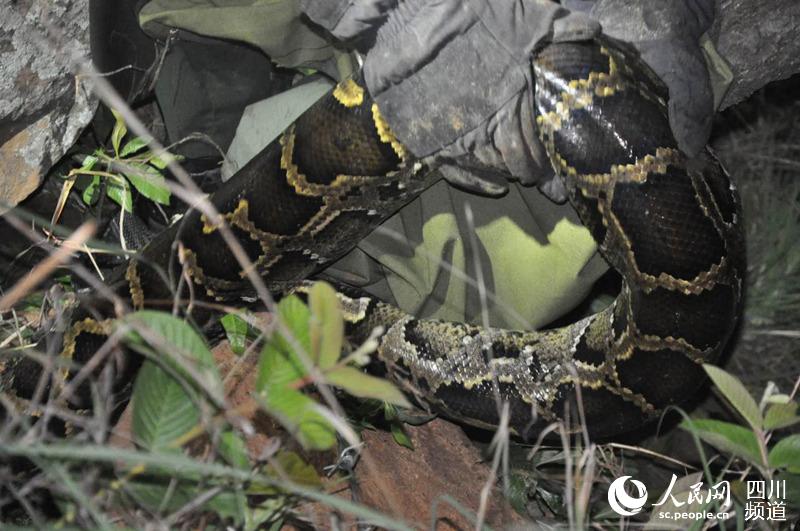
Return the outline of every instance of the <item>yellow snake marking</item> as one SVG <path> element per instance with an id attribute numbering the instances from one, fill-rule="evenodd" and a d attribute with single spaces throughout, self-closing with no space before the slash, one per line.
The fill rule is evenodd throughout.
<path id="1" fill-rule="evenodd" d="M 232 226 L 240 229 L 247 233 L 252 240 L 260 242 L 265 253 L 269 251 L 274 243 L 283 239 L 282 236 L 267 232 L 260 229 L 249 219 L 249 202 L 245 199 L 241 199 L 233 213 L 223 215 Z"/>
<path id="2" fill-rule="evenodd" d="M 646 182 L 649 174 L 662 174 L 666 173 L 668 165 L 679 165 L 686 159 L 678 150 L 671 148 L 657 148 L 655 156 L 649 154 L 639 159 L 633 164 L 625 164 L 613 165 L 608 173 L 590 174 L 579 174 L 575 168 L 569 165 L 568 161 L 559 155 L 555 155 L 556 164 L 561 170 L 561 175 L 572 179 L 571 183 L 579 187 L 585 197 L 597 197 L 598 188 L 606 192 L 606 186 L 611 184 L 631 182 L 642 183 Z"/>
<path id="3" fill-rule="evenodd" d="M 222 214 L 221 217 L 231 225 L 245 231 L 252 240 L 259 242 L 261 249 L 261 253 L 253 263 L 251 268 L 263 275 L 268 273 L 270 267 L 280 259 L 280 255 L 271 255 L 276 243 L 284 241 L 287 237 L 260 230 L 249 218 L 249 203 L 247 199 L 241 198 L 233 212 Z M 208 278 L 197 263 L 195 256 L 191 260 L 191 266 L 190 276 L 201 279 L 199 283 L 204 284 L 214 282 L 218 283 L 229 282 L 219 279 L 209 282 Z M 220 225 L 210 225 L 204 215 L 200 218 L 204 221 L 203 234 L 210 234 L 218 229 Z M 249 269 L 244 269 L 239 272 L 239 276 L 243 279 L 247 277 Z"/>
<path id="4" fill-rule="evenodd" d="M 125 277 L 128 282 L 129 292 L 131 297 L 131 301 L 134 309 L 138 310 L 144 308 L 144 294 L 140 277 L 138 271 L 138 263 L 135 259 L 131 259 L 125 273 Z"/>
<path id="5" fill-rule="evenodd" d="M 236 207 L 232 213 L 220 213 L 220 218 L 229 222 L 233 225 L 237 225 L 237 220 L 241 220 L 244 215 L 245 225 L 249 223 L 247 219 L 249 204 L 247 199 L 241 198 Z M 207 235 L 211 234 L 219 229 L 221 223 L 214 224 L 212 225 L 205 214 L 201 214 L 201 220 L 203 223 L 202 232 Z M 250 232 L 243 226 L 239 226 L 244 230 Z"/>
<path id="6" fill-rule="evenodd" d="M 381 201 L 373 184 L 382 180 L 389 182 L 395 182 L 398 187 L 405 185 L 406 180 L 398 179 L 398 171 L 392 171 L 383 176 L 368 177 L 364 176 L 340 175 L 342 185 L 338 190 L 323 197 L 323 205 L 317 213 L 298 231 L 298 235 L 305 235 L 316 236 L 341 214 L 345 212 L 371 212 L 378 213 L 363 205 L 379 205 Z M 357 199 L 348 197 L 348 190 L 365 184 L 367 185 L 361 193 L 361 197 Z"/>
<path id="7" fill-rule="evenodd" d="M 728 238 L 726 238 L 726 234 L 735 228 L 736 222 L 735 214 L 731 222 L 725 221 L 722 211 L 706 179 L 702 179 L 702 175 L 698 175 L 693 172 L 690 175 L 698 204 L 703 212 L 712 222 L 718 233 L 727 246 Z"/>
<path id="8" fill-rule="evenodd" d="M 295 137 L 293 125 L 289 130 L 281 136 L 280 141 L 282 148 L 280 163 L 280 167 L 285 170 L 287 183 L 292 187 L 298 195 L 312 197 L 322 197 L 326 199 L 334 194 L 335 189 L 345 189 L 357 185 L 373 181 L 378 177 L 386 176 L 361 176 L 341 174 L 337 175 L 333 181 L 328 184 L 309 183 L 307 178 L 293 161 L 294 143 Z"/>
<path id="9" fill-rule="evenodd" d="M 221 282 L 226 282 L 222 279 L 216 279 L 206 276 L 202 268 L 198 265 L 197 256 L 191 249 L 184 247 L 180 247 L 178 254 L 179 261 L 192 281 L 199 286 L 204 288 L 207 295 L 218 302 L 224 301 L 224 298 L 217 294 L 209 284 L 214 280 Z"/>
<path id="10" fill-rule="evenodd" d="M 260 273 L 268 271 L 268 268 L 276 262 L 281 256 L 270 256 L 275 244 L 285 239 L 285 237 L 264 231 L 258 228 L 249 218 L 249 202 L 242 198 L 233 212 L 224 214 L 223 218 L 228 221 L 232 227 L 236 227 L 246 232 L 252 240 L 259 242 L 261 249 L 261 253 L 253 263 L 252 268 Z M 243 279 L 247 277 L 249 269 L 244 269 L 239 272 L 239 276 Z"/>
<path id="11" fill-rule="evenodd" d="M 333 95 L 339 103 L 348 108 L 356 107 L 363 103 L 365 90 L 352 79 L 347 79 L 337 84 L 333 91 Z"/>
<path id="12" fill-rule="evenodd" d="M 700 272 L 695 278 L 688 280 L 681 279 L 663 272 L 656 276 L 642 272 L 638 267 L 632 243 L 625 233 L 618 218 L 610 209 L 600 206 L 603 202 L 599 200 L 598 204 L 603 214 L 603 219 L 609 221 L 607 238 L 610 236 L 615 238 L 624 249 L 625 259 L 632 274 L 632 280 L 636 280 L 638 284 L 645 292 L 649 292 L 658 287 L 680 292 L 687 295 L 701 293 L 712 288 L 727 274 L 729 261 L 726 255 L 722 256 L 719 263 L 712 264 L 707 271 Z M 608 203 L 613 199 L 612 192 L 609 192 Z"/>
<path id="13" fill-rule="evenodd" d="M 604 381 L 598 379 L 586 380 L 580 375 L 576 377 L 570 375 L 563 377 L 557 381 L 555 387 L 566 384 L 571 384 L 574 386 L 579 385 L 579 386 L 595 390 L 606 387 Z"/>
<path id="14" fill-rule="evenodd" d="M 207 235 L 212 233 L 218 229 L 218 224 L 212 225 L 205 214 L 201 214 L 200 220 L 201 220 L 203 224 L 202 229 L 202 233 Z"/>
<path id="15" fill-rule="evenodd" d="M 642 412 L 649 416 L 653 416 L 659 411 L 651 404 L 647 400 L 642 394 L 635 392 L 621 385 L 616 387 L 606 387 L 607 390 L 618 396 L 627 402 L 632 403 L 640 408 Z"/>
<path id="16" fill-rule="evenodd" d="M 723 277 L 727 275 L 729 260 L 727 255 L 722 257 L 719 263 L 713 264 L 709 269 L 698 274 L 694 279 L 688 280 L 679 279 L 665 273 L 661 272 L 657 278 L 651 275 L 640 273 L 643 279 L 649 283 L 653 284 L 651 288 L 660 287 L 675 291 L 679 291 L 686 295 L 692 294 L 696 295 L 712 288 L 718 284 Z"/>
<path id="17" fill-rule="evenodd" d="M 314 236 L 318 234 L 324 229 L 342 213 L 349 209 L 341 208 L 338 196 L 325 196 L 323 207 L 307 221 L 298 231 L 295 236 L 303 235 Z"/>
<path id="18" fill-rule="evenodd" d="M 253 232 L 246 227 L 250 226 L 255 228 L 253 224 L 248 220 L 249 208 L 248 200 L 241 198 L 233 212 L 227 213 L 220 213 L 220 217 L 222 221 L 227 221 L 233 226 L 237 226 L 248 233 L 254 239 L 259 239 L 258 237 L 254 237 Z M 211 224 L 206 215 L 202 214 L 200 219 L 203 223 L 202 230 L 203 234 L 208 235 L 217 231 L 220 227 L 222 223 Z M 268 234 L 261 231 L 258 233 Z"/>
<path id="19" fill-rule="evenodd" d="M 242 270 L 239 274 L 241 278 L 246 278 L 248 273 L 251 269 L 256 271 L 261 276 L 267 275 L 271 267 L 281 259 L 281 254 L 276 254 L 272 255 L 266 251 L 265 253 L 259 256 L 256 261 L 253 262 L 252 267 L 248 266 L 248 268 Z"/>
<path id="20" fill-rule="evenodd" d="M 615 68 L 611 68 L 611 73 L 595 72 L 591 72 L 588 78 L 583 79 L 571 80 L 567 85 L 567 90 L 563 90 L 561 94 L 561 102 L 557 102 L 556 107 L 558 111 L 562 112 L 567 109 L 575 110 L 584 108 L 590 105 L 594 100 L 593 96 L 601 97 L 606 97 L 614 95 L 618 91 L 622 91 L 626 89 L 627 85 L 617 77 Z"/>
<path id="21" fill-rule="evenodd" d="M 569 117 L 570 111 L 586 108 L 594 102 L 594 96 L 601 97 L 611 96 L 617 92 L 625 90 L 627 86 L 624 81 L 619 78 L 616 63 L 609 55 L 609 73 L 599 72 L 590 72 L 589 78 L 570 80 L 560 93 L 560 101 L 555 102 L 555 110 L 536 117 L 536 122 L 539 127 L 551 132 L 560 130 L 563 124 Z"/>
<path id="22" fill-rule="evenodd" d="M 543 134 L 550 133 L 560 130 L 562 123 L 563 114 L 555 111 L 551 111 L 545 114 L 541 114 L 536 117 L 536 122 L 540 132 Z M 563 119 L 567 119 L 564 116 Z"/>
<path id="23" fill-rule="evenodd" d="M 595 174 L 579 174 L 561 158 L 568 174 L 575 176 L 578 185 L 601 186 L 617 183 L 645 183 L 649 174 L 665 174 L 669 165 L 681 165 L 686 158 L 676 149 L 670 148 L 657 148 L 655 155 L 648 154 L 631 164 L 614 164 L 609 173 Z"/>
<path id="24" fill-rule="evenodd" d="M 281 153 L 280 166 L 286 173 L 286 180 L 294 189 L 299 195 L 310 196 L 315 197 L 321 195 L 309 189 L 305 176 L 301 174 L 297 165 L 293 163 L 294 140 L 295 138 L 294 125 L 292 125 L 287 132 L 282 135 L 280 139 L 280 143 L 282 147 Z"/>
<path id="25" fill-rule="evenodd" d="M 600 316 L 593 320 L 591 324 L 587 327 L 581 335 L 581 338 L 585 338 L 587 346 L 592 349 L 598 351 L 607 351 L 609 340 L 612 336 L 611 329 L 611 319 Z"/>
<path id="26" fill-rule="evenodd" d="M 377 104 L 373 103 L 371 108 L 373 117 L 373 120 L 379 137 L 382 142 L 390 144 L 395 153 L 402 163 L 407 160 L 408 154 L 405 148 L 398 140 L 380 111 Z"/>
<path id="27" fill-rule="evenodd" d="M 89 333 L 102 336 L 110 336 L 113 319 L 107 319 L 100 321 L 88 317 L 84 319 L 73 323 L 64 336 L 64 346 L 60 354 L 62 358 L 69 360 L 73 358 L 75 352 L 77 341 L 77 337 L 82 333 Z M 69 374 L 69 367 L 64 367 L 57 372 L 59 379 L 59 386 L 63 384 L 67 379 Z"/>
<path id="28" fill-rule="evenodd" d="M 707 188 L 707 184 L 703 182 L 699 183 L 692 177 L 692 183 L 694 190 L 694 194 L 697 204 L 705 217 L 711 221 L 718 234 L 722 237 L 725 242 L 723 227 L 727 225 L 719 215 L 719 211 L 712 196 Z M 703 193 L 698 189 L 698 185 L 704 187 Z"/>
<path id="29" fill-rule="evenodd" d="M 306 223 L 299 231 L 300 234 L 308 234 L 312 236 L 315 236 L 323 230 L 341 214 L 345 210 L 330 207 L 327 197 L 326 199 L 325 206 Z"/>
<path id="30" fill-rule="evenodd" d="M 719 346 L 717 345 L 704 349 L 694 346 L 684 339 L 671 336 L 664 337 L 646 334 L 642 334 L 633 323 L 629 328 L 628 336 L 624 342 L 624 347 L 613 357 L 617 361 L 630 359 L 636 348 L 647 351 L 655 351 L 667 349 L 682 353 L 695 362 L 702 363 Z"/>

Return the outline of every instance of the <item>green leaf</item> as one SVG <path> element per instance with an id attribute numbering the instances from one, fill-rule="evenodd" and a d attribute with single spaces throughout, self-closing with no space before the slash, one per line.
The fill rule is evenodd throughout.
<path id="1" fill-rule="evenodd" d="M 791 397 L 786 394 L 782 394 L 772 394 L 766 398 L 766 402 L 772 404 L 787 404 L 791 401 Z"/>
<path id="2" fill-rule="evenodd" d="M 243 440 L 236 432 L 231 430 L 223 432 L 220 436 L 218 450 L 219 454 L 230 464 L 235 467 L 244 470 L 250 470 L 250 463 L 247 449 Z"/>
<path id="3" fill-rule="evenodd" d="M 800 474 L 780 473 L 776 477 L 776 479 L 785 481 L 786 487 L 786 499 L 789 506 L 800 510 Z"/>
<path id="4" fill-rule="evenodd" d="M 124 174 L 138 192 L 149 199 L 160 204 L 169 205 L 171 194 L 164 177 L 159 171 L 151 166 L 145 164 L 134 162 L 128 162 L 127 164 L 133 170 Z"/>
<path id="5" fill-rule="evenodd" d="M 304 367 L 293 353 L 277 346 L 274 340 L 264 345 L 261 355 L 256 384 L 256 391 L 260 393 L 265 393 L 269 390 L 276 387 L 286 386 L 303 378 L 306 374 Z"/>
<path id="6" fill-rule="evenodd" d="M 387 380 L 371 376 L 354 367 L 344 366 L 328 371 L 325 375 L 331 384 L 344 390 L 350 394 L 362 398 L 368 398 L 377 399 L 404 407 L 412 407 L 407 399 L 400 390 Z"/>
<path id="7" fill-rule="evenodd" d="M 151 154 L 147 159 L 147 163 L 155 167 L 160 170 L 164 170 L 170 162 L 175 161 L 180 161 L 185 158 L 181 155 L 173 154 L 165 151 L 161 155 L 157 156 Z"/>
<path id="8" fill-rule="evenodd" d="M 219 454 L 229 463 L 236 468 L 245 471 L 249 471 L 251 466 L 247 449 L 243 439 L 235 431 L 230 430 L 223 432 L 220 436 L 218 450 Z M 242 518 L 246 518 L 248 511 L 248 505 L 245 491 L 238 484 L 232 493 L 235 499 L 229 501 L 224 498 L 214 499 L 219 503 L 227 502 L 226 505 L 229 509 L 234 502 L 238 508 L 236 517 L 237 521 L 241 522 Z"/>
<path id="9" fill-rule="evenodd" d="M 533 494 L 533 487 L 537 484 L 534 478 L 528 479 L 529 474 L 525 471 L 513 470 L 508 479 L 508 491 L 503 493 L 514 510 L 521 514 L 527 514 L 528 510 L 527 508 Z"/>
<path id="10" fill-rule="evenodd" d="M 763 426 L 763 419 L 757 404 L 738 378 L 715 366 L 708 364 L 704 364 L 703 367 L 716 386 L 722 394 L 750 425 L 755 430 L 761 430 Z"/>
<path id="11" fill-rule="evenodd" d="M 278 329 L 265 345 L 262 351 L 256 383 L 256 390 L 260 392 L 265 390 L 267 385 L 285 385 L 306 375 L 306 370 L 282 332 Z M 310 310 L 297 296 L 291 295 L 281 300 L 278 305 L 278 317 L 283 325 L 292 336 L 295 342 L 308 353 L 310 344 L 309 329 Z M 282 362 L 288 362 L 288 366 L 284 366 Z M 272 374 L 277 370 L 279 374 Z"/>
<path id="12" fill-rule="evenodd" d="M 86 155 L 81 165 L 80 170 L 83 171 L 91 171 L 99 160 L 97 156 L 91 155 Z"/>
<path id="13" fill-rule="evenodd" d="M 98 198 L 100 182 L 100 177 L 96 175 L 92 175 L 89 183 L 83 191 L 82 196 L 83 201 L 88 205 L 92 205 Z"/>
<path id="14" fill-rule="evenodd" d="M 741 457 L 758 466 L 763 466 L 757 439 L 754 432 L 746 428 L 736 424 L 710 419 L 696 419 L 689 421 L 682 421 L 681 428 L 694 433 L 701 439 L 719 450 Z"/>
<path id="15" fill-rule="evenodd" d="M 297 296 L 291 295 L 281 300 L 278 305 L 278 311 L 279 317 L 287 329 L 293 336 L 297 343 L 306 353 L 310 352 L 310 342 L 309 323 L 311 314 L 309 309 Z M 289 343 L 285 342 L 286 347 L 289 348 Z"/>
<path id="16" fill-rule="evenodd" d="M 771 450 L 768 457 L 769 465 L 774 468 L 786 468 L 789 472 L 796 473 L 800 473 L 800 434 L 796 434 L 787 437 L 779 441 Z"/>
<path id="17" fill-rule="evenodd" d="M 174 443 L 200 422 L 200 415 L 196 404 L 197 396 L 154 361 L 146 360 L 136 379 L 133 396 L 133 431 L 139 444 L 151 450 L 165 450 L 173 447 Z M 219 394 L 222 390 L 222 383 L 212 356 L 201 337 L 185 322 L 167 313 L 145 310 L 130 314 L 124 318 L 124 322 L 144 327 L 160 340 L 151 345 L 157 350 L 162 347 L 177 355 L 180 364 L 164 355 L 163 362 L 183 376 L 189 376 L 185 364 L 190 364 L 195 367 L 203 379 L 200 385 L 211 388 Z M 131 334 L 130 341 L 143 342 L 137 334 Z"/>
<path id="18" fill-rule="evenodd" d="M 276 332 L 264 346 L 259 363 L 256 385 L 257 396 L 265 410 L 271 414 L 292 433 L 305 448 L 324 449 L 330 448 L 335 442 L 335 431 L 325 418 L 315 409 L 317 405 L 314 400 L 289 386 L 303 380 L 307 375 L 307 371 L 293 347 L 294 343 L 309 353 L 310 339 L 309 324 L 310 312 L 307 306 L 296 296 L 290 296 L 281 300 L 278 306 L 278 317 L 286 330 Z M 289 341 L 288 335 L 293 337 L 294 341 Z"/>
<path id="19" fill-rule="evenodd" d="M 63 287 L 71 291 L 74 291 L 74 288 L 72 276 L 68 274 L 52 278 L 55 281 Z"/>
<path id="20" fill-rule="evenodd" d="M 322 369 L 330 368 L 337 362 L 341 354 L 344 334 L 344 322 L 335 290 L 328 284 L 324 282 L 316 282 L 312 287 L 309 293 L 309 302 L 311 313 L 310 332 L 312 361 Z"/>
<path id="21" fill-rule="evenodd" d="M 322 487 L 322 482 L 314 467 L 303 460 L 299 455 L 294 452 L 288 451 L 280 451 L 272 460 L 266 471 L 268 475 L 283 478 L 287 478 L 296 484 L 311 487 Z"/>
<path id="22" fill-rule="evenodd" d="M 266 411 L 273 415 L 291 434 L 295 436 L 302 446 L 307 449 L 325 450 L 331 448 L 336 442 L 335 430 L 329 422 L 316 410 L 317 404 L 313 399 L 299 391 L 283 386 L 269 387 L 266 392 L 260 395 L 261 402 Z"/>
<path id="23" fill-rule="evenodd" d="M 113 179 L 107 179 L 106 192 L 109 198 L 118 204 L 127 212 L 132 212 L 132 198 L 128 182 L 124 179 L 120 178 L 119 180 Z"/>
<path id="24" fill-rule="evenodd" d="M 764 426 L 766 430 L 773 430 L 787 427 L 800 422 L 800 416 L 797 415 L 798 405 L 796 402 L 789 402 L 787 403 L 773 403 L 767 408 L 764 420 Z"/>
<path id="25" fill-rule="evenodd" d="M 201 335 L 187 322 L 169 313 L 152 310 L 141 310 L 127 315 L 122 321 L 127 323 L 145 327 L 168 346 L 174 348 L 173 352 L 190 361 L 195 361 L 203 368 L 209 371 L 211 377 L 209 383 L 221 386 L 215 362 L 212 354 Z"/>
<path id="26" fill-rule="evenodd" d="M 124 318 L 123 322 L 146 328 L 161 344 L 150 345 L 158 351 L 162 345 L 174 356 L 163 356 L 162 360 L 183 376 L 192 381 L 190 373 L 185 370 L 187 365 L 192 366 L 202 381 L 193 383 L 204 387 L 220 396 L 224 395 L 223 385 L 213 356 L 201 335 L 197 333 L 193 327 L 184 321 L 168 313 L 150 310 L 142 310 L 129 314 Z M 128 339 L 141 343 L 145 341 L 135 332 Z"/>
<path id="27" fill-rule="evenodd" d="M 408 435 L 405 431 L 401 423 L 397 422 L 392 422 L 390 425 L 391 433 L 396 443 L 409 449 L 414 451 L 414 447 L 413 443 Z"/>
<path id="28" fill-rule="evenodd" d="M 137 152 L 147 146 L 147 142 L 144 138 L 140 137 L 135 137 L 126 143 L 119 154 L 120 158 L 124 158 Z"/>
<path id="29" fill-rule="evenodd" d="M 221 319 L 221 323 L 224 329 L 232 351 L 238 355 L 243 354 L 246 348 L 246 340 L 249 328 L 247 322 L 236 314 L 227 314 Z"/>
<path id="30" fill-rule="evenodd" d="M 147 359 L 137 375 L 132 398 L 132 428 L 135 440 L 142 447 L 152 451 L 178 450 L 172 444 L 200 422 L 200 414 L 192 398 L 185 390 L 183 386 L 153 361 Z"/>
<path id="31" fill-rule="evenodd" d="M 127 133 L 127 128 L 123 118 L 119 112 L 114 109 L 110 109 L 115 119 L 115 124 L 111 136 L 111 140 L 114 152 L 119 158 L 119 149 L 121 141 Z"/>
<path id="32" fill-rule="evenodd" d="M 258 506 L 250 508 L 245 512 L 245 518 L 244 531 L 266 530 L 267 531 L 280 531 L 284 528 L 285 516 L 280 516 L 285 512 L 286 502 L 284 497 L 276 497 L 267 498 L 260 502 Z M 268 523 L 270 523 L 269 527 L 264 526 Z"/>

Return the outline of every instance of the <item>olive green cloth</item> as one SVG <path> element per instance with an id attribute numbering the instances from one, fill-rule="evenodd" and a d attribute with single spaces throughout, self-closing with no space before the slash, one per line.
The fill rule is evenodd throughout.
<path id="1" fill-rule="evenodd" d="M 143 30 L 152 35 L 165 38 L 170 28 L 179 28 L 201 35 L 244 42 L 259 48 L 280 66 L 311 68 L 323 71 L 332 76 L 347 75 L 353 70 L 348 54 L 336 51 L 324 38 L 319 31 L 312 28 L 303 21 L 299 7 L 295 0 L 152 0 L 142 7 L 139 18 Z"/>
<path id="2" fill-rule="evenodd" d="M 356 285 L 421 317 L 483 324 L 480 282 L 486 289 L 486 321 L 493 326 L 516 329 L 536 329 L 554 320 L 579 304 L 608 266 L 596 252 L 596 245 L 569 205 L 555 205 L 534 188 L 513 183 L 503 198 L 482 197 L 457 189 L 441 180 L 359 243 L 357 248 L 327 270 L 326 275 Z"/>

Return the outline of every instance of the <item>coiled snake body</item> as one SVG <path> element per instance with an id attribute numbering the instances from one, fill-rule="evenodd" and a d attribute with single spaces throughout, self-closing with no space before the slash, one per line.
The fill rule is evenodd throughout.
<path id="1" fill-rule="evenodd" d="M 607 309 L 563 328 L 538 332 L 500 330 L 455 323 L 418 320 L 391 306 L 367 297 L 342 297 L 352 339 L 358 342 L 377 325 L 385 326 L 378 353 L 393 378 L 437 410 L 478 427 L 498 424 L 497 396 L 509 403 L 511 429 L 524 436 L 561 417 L 578 389 L 590 433 L 603 437 L 638 427 L 668 405 L 684 399 L 704 381 L 701 363 L 716 360 L 736 322 L 741 296 L 743 252 L 738 200 L 733 184 L 710 151 L 690 160 L 679 151 L 667 121 L 665 89 L 648 68 L 626 47 L 604 38 L 589 42 L 546 45 L 533 59 L 537 129 L 558 177 L 564 181 L 571 203 L 597 242 L 604 258 L 622 275 L 622 292 Z M 355 81 L 347 80 L 323 97 L 211 198 L 271 291 L 283 293 L 349 250 L 372 229 L 434 182 L 433 174 L 399 143 L 365 90 Z M 252 299 L 252 287 L 221 237 L 219 228 L 194 209 L 151 244 L 117 276 L 116 286 L 137 309 L 159 300 L 172 300 L 175 292 L 229 303 Z M 90 317 L 75 321 L 65 336 L 63 354 L 84 360 L 109 331 L 109 322 Z M 21 395 L 30 395 L 36 383 L 20 362 L 6 364 L 1 381 Z"/>

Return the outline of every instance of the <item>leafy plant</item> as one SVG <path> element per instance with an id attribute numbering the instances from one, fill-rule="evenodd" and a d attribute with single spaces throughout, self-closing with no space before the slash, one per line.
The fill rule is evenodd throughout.
<path id="1" fill-rule="evenodd" d="M 178 318 L 161 312 L 144 310 L 128 315 L 122 321 L 137 331 L 130 335 L 129 341 L 141 350 L 147 344 L 163 354 L 170 352 L 171 356 L 159 355 L 145 361 L 136 379 L 132 400 L 132 433 L 135 441 L 142 449 L 158 454 L 180 454 L 184 444 L 202 433 L 202 392 L 219 400 L 223 393 L 222 382 L 211 353 L 204 341 L 189 324 Z M 192 477 L 176 476 L 166 478 L 144 468 L 121 480 L 125 492 L 143 506 L 154 512 L 175 511 L 214 486 L 204 486 Z M 244 489 L 240 484 L 233 488 L 221 489 L 201 505 L 224 518 L 231 518 L 240 525 L 246 520 L 248 512 Z M 244 443 L 237 433 L 223 424 L 217 446 L 220 459 L 239 469 L 249 470 L 250 464 Z"/>
<path id="2" fill-rule="evenodd" d="M 276 309 L 280 327 L 262 351 L 256 384 L 256 396 L 265 410 L 275 416 L 298 440 L 305 448 L 328 449 L 335 443 L 335 432 L 332 421 L 322 413 L 320 405 L 302 390 L 313 383 L 333 385 L 357 397 L 378 399 L 394 404 L 408 407 L 409 403 L 400 391 L 386 380 L 367 375 L 354 365 L 364 361 L 362 352 L 357 351 L 341 359 L 344 333 L 344 324 L 335 290 L 325 283 L 316 283 L 309 291 L 309 307 L 293 294 L 281 300 Z"/>
<path id="3" fill-rule="evenodd" d="M 776 441 L 775 430 L 787 428 L 800 423 L 797 401 L 785 394 L 766 394 L 759 405 L 738 378 L 713 365 L 704 365 L 705 370 L 720 393 L 744 422 L 740 424 L 712 419 L 687 419 L 680 426 L 720 451 L 740 459 L 758 471 L 762 477 L 770 479 L 777 476 L 786 481 L 788 491 L 800 485 L 800 434 L 791 434 Z M 787 493 L 787 501 L 800 508 L 800 492 Z"/>
<path id="4" fill-rule="evenodd" d="M 123 143 L 127 135 L 127 128 L 121 115 L 112 109 L 116 121 L 111 134 L 111 149 L 98 148 L 90 155 L 85 156 L 80 167 L 72 170 L 68 173 L 65 185 L 66 194 L 76 183 L 82 191 L 83 202 L 93 205 L 98 199 L 104 181 L 107 196 L 122 207 L 127 212 L 131 212 L 133 205 L 131 189 L 135 189 L 145 197 L 159 204 L 170 205 L 171 193 L 162 172 L 171 160 L 180 160 L 179 156 L 167 152 L 157 154 L 147 148 L 147 142 L 142 137 L 134 137 Z"/>
<path id="5" fill-rule="evenodd" d="M 132 437 L 140 450 L 158 456 L 182 456 L 192 442 L 210 440 L 214 452 L 208 455 L 219 465 L 247 472 L 259 470 L 263 476 L 315 489 L 321 485 L 317 472 L 297 454 L 282 449 L 274 452 L 263 467 L 250 460 L 243 437 L 229 424 L 222 380 L 210 350 L 198 332 L 184 320 L 163 312 L 144 310 L 127 315 L 119 323 L 130 331 L 126 334 L 128 345 L 147 356 L 135 382 L 132 399 Z M 308 449 L 328 449 L 336 443 L 336 432 L 341 426 L 314 397 L 305 392 L 312 384 L 331 385 L 358 396 L 383 400 L 395 405 L 409 405 L 404 397 L 390 382 L 364 374 L 356 364 L 364 362 L 363 348 L 341 358 L 344 346 L 344 324 L 335 290 L 326 284 L 318 283 L 308 291 L 309 306 L 295 296 L 286 297 L 277 305 L 277 329 L 262 348 L 254 396 L 255 401 L 278 420 Z M 123 500 L 157 514 L 171 514 L 193 504 L 247 529 L 254 529 L 265 522 L 279 519 L 289 501 L 287 490 L 274 483 L 233 481 L 199 477 L 195 472 L 168 470 L 163 465 L 141 465 L 128 470 L 116 479 L 114 490 L 123 493 Z M 249 330 L 246 320 L 229 314 L 222 321 L 228 335 L 243 350 Z"/>

